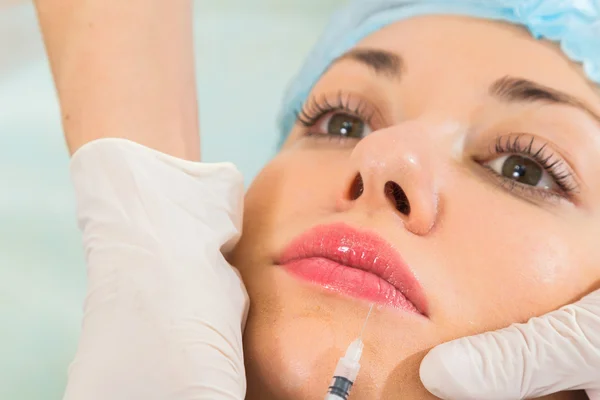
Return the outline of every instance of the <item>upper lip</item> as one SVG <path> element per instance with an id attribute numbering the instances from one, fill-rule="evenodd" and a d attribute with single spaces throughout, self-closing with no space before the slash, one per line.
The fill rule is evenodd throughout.
<path id="1" fill-rule="evenodd" d="M 386 241 L 374 233 L 358 230 L 346 224 L 341 223 L 329 225 L 321 225 L 310 229 L 297 237 L 285 248 L 280 257 L 279 264 L 286 264 L 301 259 L 319 257 L 329 259 L 340 264 L 369 272 L 388 282 L 393 286 L 413 304 L 421 314 L 427 315 L 427 303 L 423 290 L 414 274 L 396 250 Z"/>

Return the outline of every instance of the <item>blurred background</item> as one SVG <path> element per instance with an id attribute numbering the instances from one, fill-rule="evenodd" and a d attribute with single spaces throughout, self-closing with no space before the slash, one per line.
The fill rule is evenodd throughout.
<path id="1" fill-rule="evenodd" d="M 85 288 L 85 266 L 74 216 L 74 199 L 70 185 L 67 154 L 62 137 L 58 105 L 32 3 L 24 0 L 0 0 L 0 400 L 61 399 L 65 384 L 67 368 L 76 348 Z M 200 96 L 203 151 L 204 161 L 232 161 L 243 171 L 247 185 L 274 152 L 276 143 L 275 116 L 285 86 L 318 36 L 331 12 L 342 0 L 197 0 L 195 13 L 198 87 Z"/>

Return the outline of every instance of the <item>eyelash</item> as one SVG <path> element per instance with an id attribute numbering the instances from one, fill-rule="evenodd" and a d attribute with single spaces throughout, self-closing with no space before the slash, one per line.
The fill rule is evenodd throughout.
<path id="1" fill-rule="evenodd" d="M 565 162 L 550 149 L 547 143 L 542 145 L 538 150 L 534 150 L 535 137 L 530 137 L 526 146 L 522 147 L 522 140 L 524 136 L 530 136 L 523 134 L 511 135 L 498 137 L 494 146 L 490 148 L 490 155 L 493 156 L 510 155 L 508 154 L 521 155 L 530 158 L 535 161 L 549 174 L 559 187 L 560 191 L 543 190 L 533 186 L 523 184 L 506 178 L 500 175 L 489 167 L 483 166 L 504 182 L 506 188 L 512 192 L 518 190 L 532 196 L 544 199 L 551 198 L 572 200 L 572 195 L 577 192 L 578 186 L 572 174 L 565 165 Z M 481 160 L 476 160 L 481 163 Z"/>
<path id="2" fill-rule="evenodd" d="M 353 96 L 349 94 L 345 94 L 340 91 L 332 102 L 325 96 L 319 98 L 311 97 L 301 109 L 295 112 L 297 120 L 300 124 L 306 128 L 312 128 L 326 115 L 330 113 L 341 112 L 360 119 L 366 124 L 371 125 L 374 117 L 376 113 L 367 102 L 360 99 L 354 100 Z M 350 105 L 355 102 L 355 106 Z M 307 135 L 312 135 L 308 131 Z M 325 136 L 332 136 L 330 135 L 322 135 Z"/>
<path id="3" fill-rule="evenodd" d="M 563 160 L 552 151 L 547 144 L 543 144 L 538 150 L 534 150 L 533 146 L 536 139 L 531 137 L 526 147 L 522 147 L 522 140 L 525 134 L 512 134 L 505 136 L 499 136 L 494 146 L 490 147 L 490 156 L 499 156 L 512 154 L 526 156 L 537 162 L 552 178 L 561 190 L 557 191 L 547 190 L 517 182 L 500 175 L 490 167 L 483 165 L 484 160 L 476 159 L 481 165 L 498 179 L 502 181 L 502 186 L 511 192 L 518 191 L 529 197 L 558 200 L 563 199 L 572 200 L 573 194 L 578 192 L 578 185 Z M 362 100 L 354 100 L 352 96 L 339 91 L 333 103 L 325 95 L 320 98 L 311 97 L 301 109 L 295 112 L 297 120 L 307 130 L 305 135 L 322 139 L 342 142 L 353 139 L 329 134 L 314 134 L 308 130 L 316 125 L 327 114 L 338 112 L 347 114 L 360 119 L 366 124 L 371 125 L 376 112 L 368 103 Z M 354 107 L 350 103 L 357 103 Z"/>

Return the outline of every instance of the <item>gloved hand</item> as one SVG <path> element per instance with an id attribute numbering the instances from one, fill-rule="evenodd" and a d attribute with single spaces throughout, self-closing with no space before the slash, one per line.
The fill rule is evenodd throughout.
<path id="1" fill-rule="evenodd" d="M 247 294 L 237 273 L 224 259 L 219 249 L 229 249 L 240 235 L 243 187 L 242 177 L 231 164 L 202 164 L 183 161 L 122 139 L 103 139 L 85 145 L 73 157 L 71 168 L 78 204 L 78 218 L 83 234 L 88 270 L 88 287 L 82 333 L 76 357 L 70 368 L 65 400 L 162 400 L 213 399 L 244 400 L 246 387 L 242 347 L 242 333 L 248 306 Z"/>
<path id="2" fill-rule="evenodd" d="M 585 389 L 591 400 L 600 400 L 600 290 L 589 295 L 578 302 L 544 316 L 532 319 L 525 324 L 517 324 L 502 330 L 456 340 L 436 347 L 423 359 L 420 372 L 422 382 L 431 393 L 446 400 L 493 399 L 506 400 L 532 398 L 568 390 Z"/>

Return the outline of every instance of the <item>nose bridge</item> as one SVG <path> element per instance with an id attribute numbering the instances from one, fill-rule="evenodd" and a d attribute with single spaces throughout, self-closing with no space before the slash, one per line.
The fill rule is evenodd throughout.
<path id="1" fill-rule="evenodd" d="M 400 129 L 387 129 L 364 139 L 355 150 L 359 155 L 362 165 L 366 173 L 381 174 L 385 175 L 393 170 L 409 175 L 416 172 L 426 161 L 423 159 L 425 155 L 421 148 L 423 146 L 422 142 L 427 138 L 417 136 L 418 132 L 410 131 L 405 134 Z"/>
<path id="2" fill-rule="evenodd" d="M 436 159 L 434 141 L 433 135 L 422 126 L 415 123 L 407 123 L 382 130 L 368 136 L 359 143 L 354 150 L 353 157 L 359 168 L 365 176 L 371 176 L 375 180 L 402 180 L 403 185 L 413 185 L 415 179 L 433 181 L 434 164 Z"/>
<path id="3" fill-rule="evenodd" d="M 435 183 L 436 162 L 438 158 L 432 135 L 421 126 L 413 123 L 407 123 L 372 133 L 356 145 L 351 157 L 353 166 L 362 178 L 364 187 L 364 197 L 355 201 L 380 205 L 384 202 L 388 205 L 391 199 L 396 206 L 396 210 L 400 210 L 399 202 L 410 204 L 410 213 L 401 213 L 406 227 L 414 233 L 422 235 L 430 231 L 433 227 L 437 218 L 438 202 L 438 195 Z M 399 192 L 406 198 L 401 200 L 395 197 L 389 198 Z M 389 187 L 395 187 L 402 190 L 389 191 Z"/>

